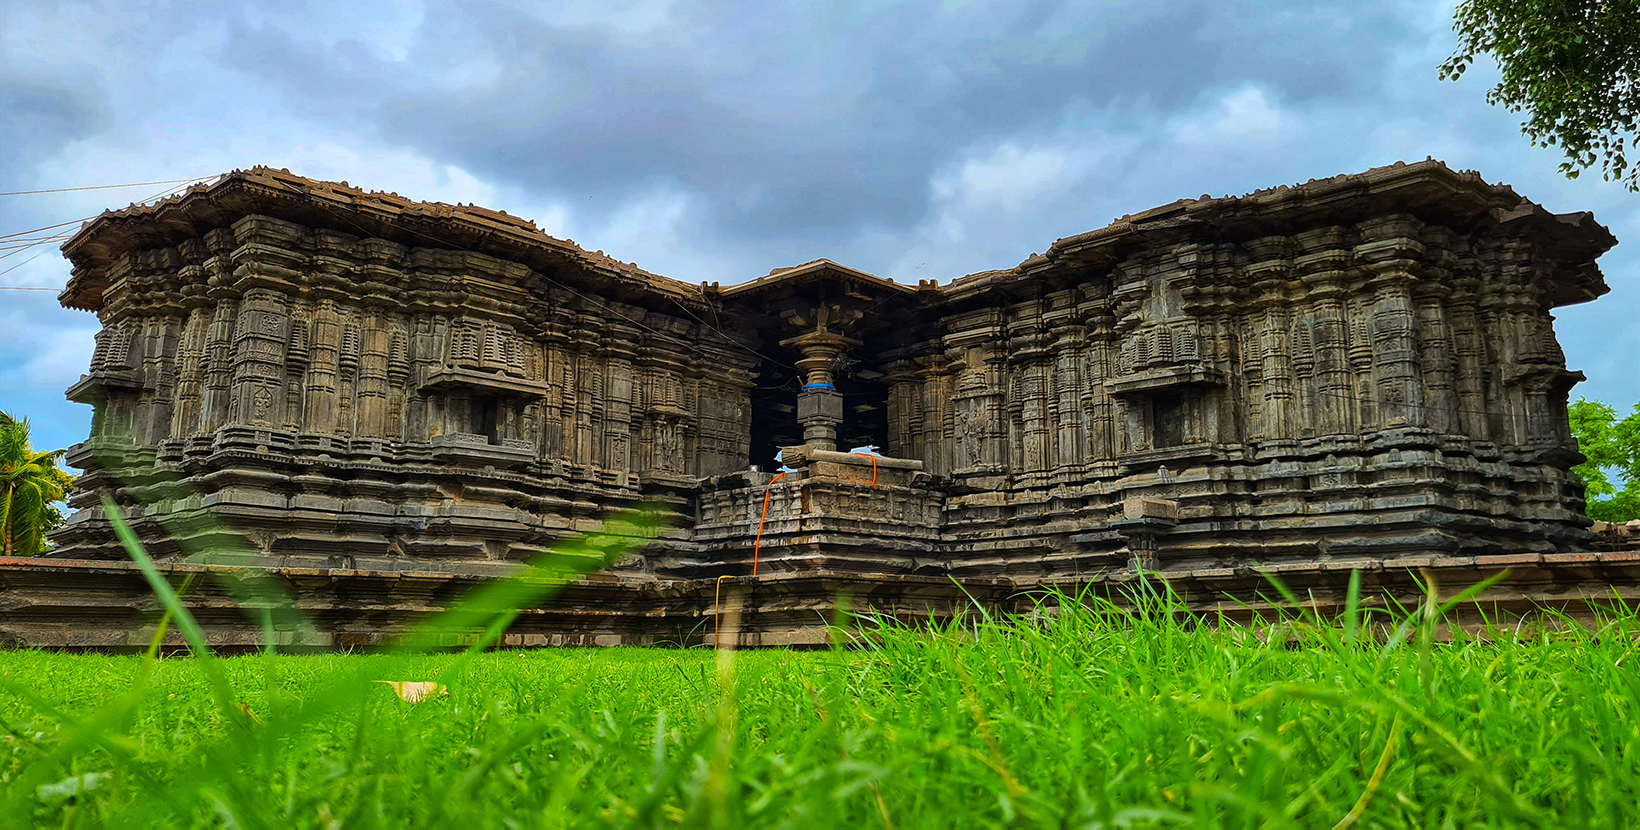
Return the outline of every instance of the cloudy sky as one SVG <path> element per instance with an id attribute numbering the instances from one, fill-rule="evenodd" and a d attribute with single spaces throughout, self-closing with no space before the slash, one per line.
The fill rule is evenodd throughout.
<path id="1" fill-rule="evenodd" d="M 1181 197 L 1232 194 L 1429 156 L 1503 182 L 1555 212 L 1590 210 L 1625 243 L 1601 260 L 1612 293 L 1559 314 L 1558 330 L 1570 364 L 1590 376 L 1577 392 L 1628 409 L 1640 395 L 1635 366 L 1640 350 L 1640 197 L 1593 176 L 1570 182 L 1556 172 L 1558 153 L 1528 147 L 1514 115 L 1483 103 L 1496 70 L 1482 62 L 1460 83 L 1438 81 L 1436 68 L 1452 49 L 1451 3 L 1264 3 L 1186 2 L 706 3 L 599 0 L 544 3 L 107 2 L 0 0 L 0 192 L 174 179 L 263 164 L 428 200 L 478 203 L 535 219 L 547 231 L 681 280 L 733 283 L 821 256 L 906 282 L 1011 266 L 1057 239 Z M 94 318 L 57 308 L 52 292 L 0 291 L 0 408 L 32 418 L 38 447 L 64 447 L 88 433 L 89 409 L 61 398 L 90 361 Z M 0 197 L 0 235 L 90 216 L 164 190 L 157 187 Z M 61 287 L 67 263 L 49 246 L 0 257 L 0 285 Z"/>

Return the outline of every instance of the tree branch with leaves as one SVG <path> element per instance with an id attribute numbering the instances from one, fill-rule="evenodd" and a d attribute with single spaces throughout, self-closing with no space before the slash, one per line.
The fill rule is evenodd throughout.
<path id="1" fill-rule="evenodd" d="M 1528 114 L 1521 131 L 1538 147 L 1560 146 L 1567 159 L 1558 168 L 1570 179 L 1598 165 L 1605 180 L 1622 182 L 1629 190 L 1640 192 L 1640 170 L 1630 164 L 1625 152 L 1635 147 L 1636 125 L 1640 118 L 1640 0 L 1465 0 L 1457 7 L 1453 29 L 1459 34 L 1459 46 L 1439 69 L 1441 79 L 1459 80 L 1481 53 L 1491 56 L 1501 68 L 1501 81 L 1487 93 L 1486 102 Z"/>
<path id="2" fill-rule="evenodd" d="M 1587 462 L 1572 469 L 1586 486 L 1587 512 L 1590 518 L 1602 521 L 1622 522 L 1640 519 L 1640 404 L 1636 405 L 1634 412 L 1620 419 L 1612 407 L 1599 402 L 1580 399 L 1568 407 L 1571 429 Z"/>
<path id="3" fill-rule="evenodd" d="M 72 489 L 73 477 L 58 466 L 58 461 L 66 454 L 66 450 L 34 451 L 30 445 L 27 419 L 17 419 L 0 411 L 0 554 L 7 556 L 35 556 L 47 551 L 46 534 L 66 521 L 58 506 Z"/>

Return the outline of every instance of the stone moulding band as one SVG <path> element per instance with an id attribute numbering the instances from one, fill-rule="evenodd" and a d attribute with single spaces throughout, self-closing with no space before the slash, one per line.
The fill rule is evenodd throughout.
<path id="1" fill-rule="evenodd" d="M 756 536 L 754 542 L 752 568 L 752 575 L 756 576 L 758 572 L 759 556 L 763 531 L 772 494 L 772 486 L 787 474 L 783 471 L 772 478 L 765 490 L 765 496 Z"/>

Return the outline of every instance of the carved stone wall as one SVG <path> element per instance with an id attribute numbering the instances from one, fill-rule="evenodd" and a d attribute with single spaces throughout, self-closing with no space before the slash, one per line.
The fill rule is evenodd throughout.
<path id="1" fill-rule="evenodd" d="M 1587 550 L 1591 545 L 1564 404 L 1575 382 L 1553 335 L 1553 309 L 1606 291 L 1595 260 L 1616 241 L 1586 214 L 1551 215 L 1503 186 L 1426 161 L 1232 198 L 1182 200 L 1058 242 L 1015 267 L 912 288 L 821 260 L 728 288 L 685 285 L 542 234 L 527 222 L 482 208 L 427 204 L 257 168 L 153 206 L 105 214 L 64 247 L 76 267 L 63 303 L 97 312 L 103 325 L 90 373 L 69 394 L 96 407 L 93 436 L 69 457 L 85 470 L 72 523 L 55 537 L 68 557 L 122 557 L 99 502 L 110 495 L 157 554 L 178 554 L 230 527 L 281 566 L 505 572 L 510 562 L 642 498 L 658 499 L 678 520 L 662 541 L 616 570 L 623 577 L 668 580 L 747 572 L 754 554 L 777 569 L 1067 579 L 1148 567 L 1205 578 L 1297 563 L 1310 571 Z M 870 438 L 888 454 L 879 462 L 807 452 L 786 479 L 748 469 L 753 418 L 792 418 L 764 435 Z M 847 410 L 797 425 L 811 396 Z"/>
<path id="2" fill-rule="evenodd" d="M 79 556 L 121 556 L 101 515 L 100 496 L 113 495 L 161 552 L 177 545 L 156 519 L 203 506 L 280 560 L 388 567 L 397 562 L 516 558 L 644 494 L 745 468 L 752 361 L 687 315 L 601 296 L 572 265 L 538 270 L 507 256 L 438 246 L 388 226 L 377 236 L 342 232 L 348 223 L 323 214 L 305 222 L 253 212 L 153 248 L 129 239 L 132 249 L 82 267 L 77 278 L 98 288 L 68 297 L 97 311 L 103 325 L 90 373 L 70 394 L 96 407 L 94 434 L 69 459 L 88 471 L 74 505 L 80 511 L 58 541 Z M 191 495 L 179 500 L 143 490 L 142 481 L 153 464 L 178 477 Z"/>
<path id="3" fill-rule="evenodd" d="M 1105 526 L 1123 498 L 1136 495 L 1177 500 L 1182 519 L 1157 540 L 1162 565 L 1242 567 L 1289 558 L 1370 557 L 1382 561 L 1427 551 L 1540 552 L 1586 548 L 1592 538 L 1581 515 L 1581 487 L 1567 470 L 1577 457 L 1566 419 L 1567 394 L 1582 375 L 1567 370 L 1552 331 L 1552 307 L 1585 298 L 1560 281 L 1587 266 L 1560 261 L 1562 238 L 1544 232 L 1546 221 L 1573 236 L 1583 221 L 1521 208 L 1500 222 L 1389 211 L 1340 225 L 1319 217 L 1268 218 L 1237 238 L 1237 218 L 1199 214 L 1195 222 L 1118 223 L 1111 232 L 1064 240 L 1011 273 L 974 275 L 949 286 L 941 338 L 904 349 L 927 357 L 897 373 L 889 454 L 914 456 L 952 481 L 945 517 L 953 570 L 994 573 L 1016 568 L 1093 568 L 1125 564 L 1130 540 Z M 927 408 L 947 400 L 954 409 L 947 427 L 930 429 Z"/>

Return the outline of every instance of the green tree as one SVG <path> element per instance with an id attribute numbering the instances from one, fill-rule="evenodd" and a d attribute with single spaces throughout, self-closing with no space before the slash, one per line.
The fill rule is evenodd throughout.
<path id="1" fill-rule="evenodd" d="M 3 555 L 38 555 L 46 551 L 46 532 L 65 523 L 65 518 L 56 503 L 63 501 L 73 484 L 73 478 L 56 464 L 67 450 L 37 452 L 30 447 L 28 422 L 0 411 L 0 538 Z"/>
<path id="2" fill-rule="evenodd" d="M 1632 414 L 1620 419 L 1613 408 L 1605 404 L 1580 398 L 1568 407 L 1571 429 L 1588 461 L 1572 470 L 1586 484 L 1587 514 L 1595 520 L 1618 522 L 1640 519 L 1640 402 Z"/>
<path id="3" fill-rule="evenodd" d="M 1624 147 L 1632 149 L 1640 112 L 1640 0 L 1463 0 L 1456 9 L 1454 29 L 1459 35 L 1459 46 L 1440 68 L 1440 78 L 1458 80 L 1481 52 L 1491 56 L 1501 68 L 1501 81 L 1487 93 L 1486 102 L 1528 114 L 1521 128 L 1535 146 L 1560 146 L 1567 158 L 1559 168 L 1569 179 L 1600 163 L 1605 180 L 1621 181 L 1632 191 L 1640 191 L 1640 171 L 1628 164 Z"/>

